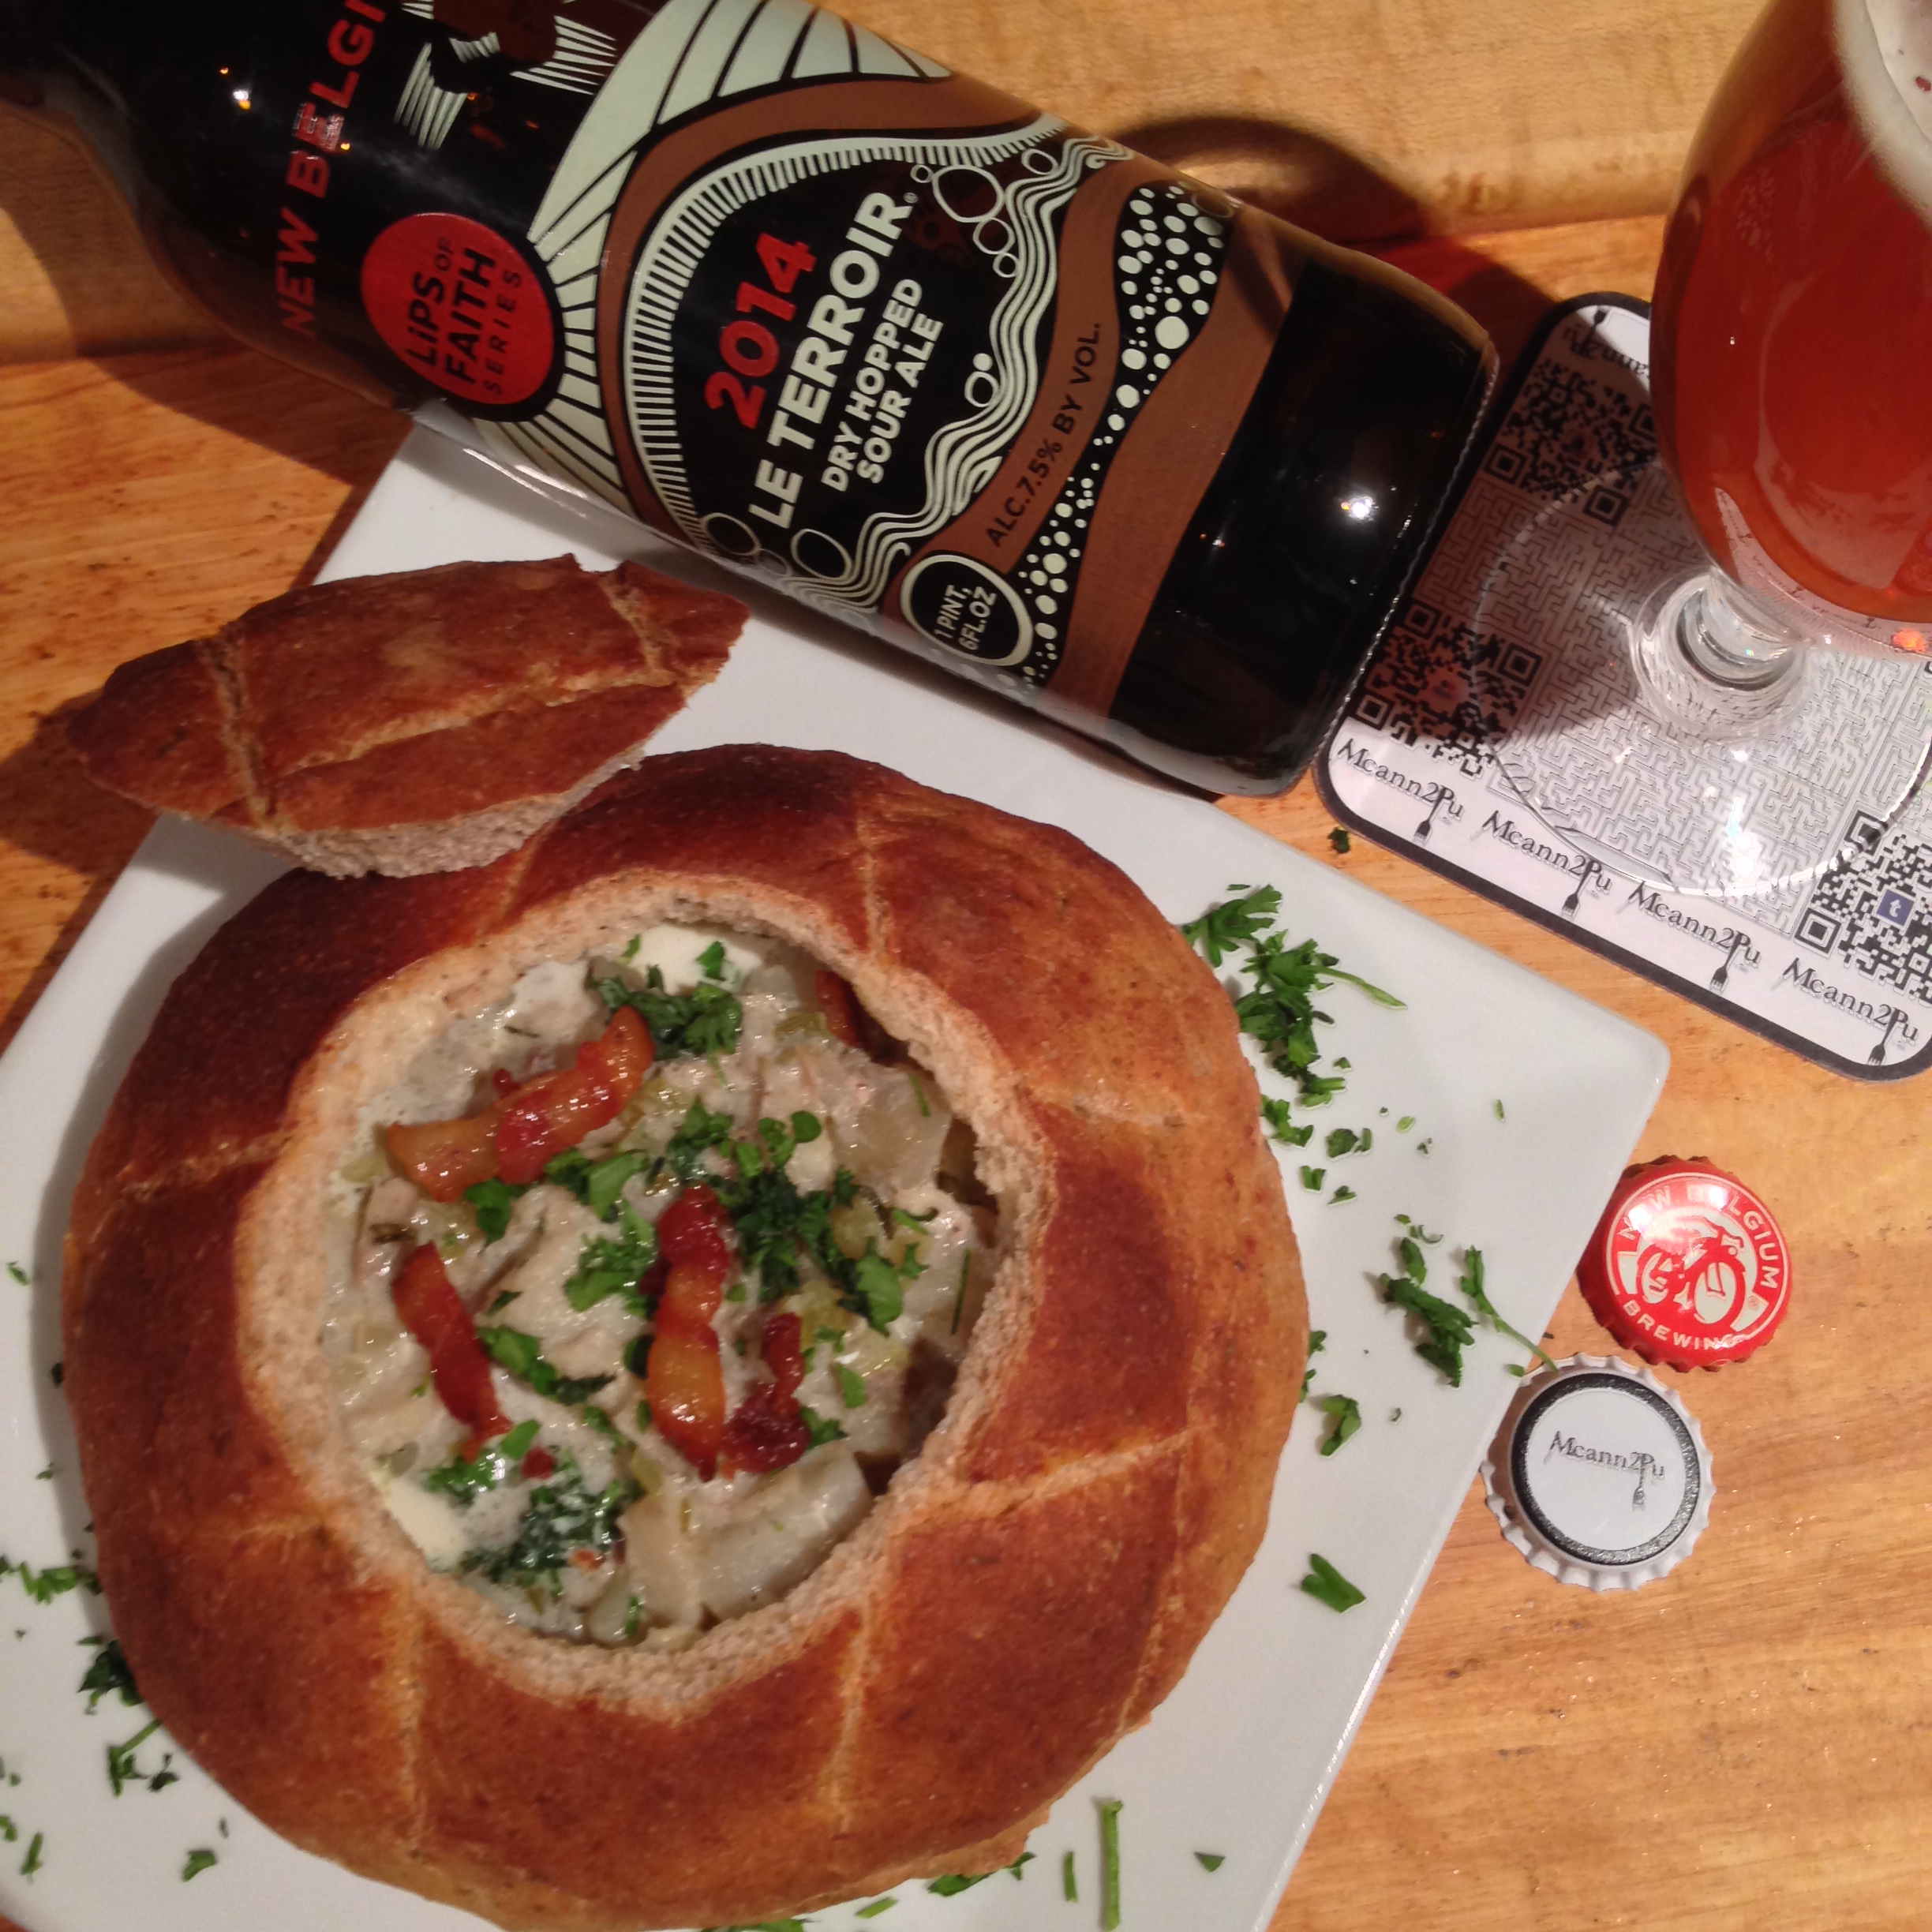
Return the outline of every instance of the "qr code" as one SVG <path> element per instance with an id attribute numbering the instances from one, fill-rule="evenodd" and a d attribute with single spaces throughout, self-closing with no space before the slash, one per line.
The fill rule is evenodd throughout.
<path id="1" fill-rule="evenodd" d="M 1657 455 L 1656 429 L 1646 391 L 1630 370 L 1608 363 L 1604 375 L 1545 355 L 1526 378 L 1482 462 L 1483 474 L 1530 494 L 1552 500 L 1583 492 L 1583 513 L 1614 528 L 1629 507 L 1633 485 Z"/>
<path id="2" fill-rule="evenodd" d="M 1860 813 L 1848 835 L 1846 851 L 1814 889 L 1798 923 L 1795 937 L 1814 951 L 1843 960 L 1866 976 L 1908 998 L 1932 1003 L 1932 845 L 1896 837 L 1885 838 L 1883 822 Z"/>
<path id="3" fill-rule="evenodd" d="M 1540 653 L 1524 645 L 1451 621 L 1440 608 L 1420 599 L 1411 600 L 1392 627 L 1354 700 L 1352 717 L 1402 743 L 1422 746 L 1435 758 L 1455 761 L 1469 777 L 1480 776 L 1488 762 L 1486 747 L 1512 721 L 1543 662 Z"/>

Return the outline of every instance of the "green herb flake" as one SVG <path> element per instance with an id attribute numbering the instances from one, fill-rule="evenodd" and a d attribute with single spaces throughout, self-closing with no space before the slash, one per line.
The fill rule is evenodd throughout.
<path id="1" fill-rule="evenodd" d="M 140 1770 L 136 1758 L 139 1747 L 160 1728 L 159 1720 L 155 1719 L 125 1742 L 106 1747 L 107 1774 L 113 1795 L 118 1798 L 127 1784 L 145 1782 L 154 1790 L 163 1789 L 165 1784 L 178 1780 L 166 1768 L 172 1754 L 165 1754 L 161 1770 L 152 1775 Z"/>
<path id="2" fill-rule="evenodd" d="M 1432 1146 L 1432 1136 L 1425 1139 L 1418 1143 L 1417 1150 L 1419 1153 L 1425 1155 L 1430 1152 Z"/>
<path id="3" fill-rule="evenodd" d="M 815 1447 L 844 1438 L 847 1433 L 837 1422 L 819 1415 L 807 1405 L 799 1404 L 798 1413 L 807 1434 L 810 1447 Z"/>
<path id="4" fill-rule="evenodd" d="M 1077 1902 L 1078 1895 L 1074 1853 L 1070 1849 L 1063 1855 L 1061 1867 L 1062 1897 L 1068 1902 Z"/>
<path id="5" fill-rule="evenodd" d="M 1421 1285 L 1424 1276 L 1419 1249 L 1406 1237 L 1401 1245 L 1408 1271 L 1400 1276 L 1380 1275 L 1383 1300 L 1415 1316 L 1421 1328 L 1421 1338 L 1413 1340 L 1416 1354 L 1443 1374 L 1451 1386 L 1459 1387 L 1462 1377 L 1462 1352 L 1473 1338 L 1473 1323 L 1460 1309 L 1428 1293 Z"/>
<path id="6" fill-rule="evenodd" d="M 1241 898 L 1211 907 L 1201 919 L 1182 925 L 1180 930 L 1189 942 L 1199 947 L 1211 966 L 1220 967 L 1226 954 L 1253 939 L 1273 924 L 1280 904 L 1279 890 L 1266 886 Z"/>
<path id="7" fill-rule="evenodd" d="M 1485 1283 L 1485 1265 L 1481 1250 L 1473 1248 L 1464 1249 L 1464 1270 L 1458 1282 L 1462 1291 L 1476 1308 L 1479 1316 L 1488 1326 L 1524 1346 L 1547 1366 L 1554 1369 L 1557 1364 L 1541 1346 L 1505 1320 L 1487 1295 Z M 1520 1365 L 1511 1365 L 1511 1372 L 1520 1377 L 1526 1371 Z"/>
<path id="8" fill-rule="evenodd" d="M 51 1481 L 56 1472 L 56 1465 L 51 1463 L 36 1473 L 36 1481 Z"/>
<path id="9" fill-rule="evenodd" d="M 1218 1870 L 1225 1862 L 1225 1855 L 1197 1851 L 1193 1855 L 1197 1863 L 1206 1870 L 1211 1873 Z"/>
<path id="10" fill-rule="evenodd" d="M 452 1452 L 451 1462 L 425 1473 L 421 1479 L 423 1488 L 447 1496 L 459 1509 L 468 1509 L 480 1495 L 496 1488 L 515 1472 L 537 1438 L 539 1425 L 534 1417 L 519 1423 L 503 1437 L 482 1445 L 474 1458 L 464 1458 L 459 1451 Z"/>
<path id="11" fill-rule="evenodd" d="M 863 1379 L 847 1365 L 838 1363 L 833 1365 L 844 1405 L 849 1410 L 865 1406 L 867 1398 Z"/>
<path id="12" fill-rule="evenodd" d="M 215 1866 L 218 1862 L 215 1852 L 212 1848 L 194 1848 L 189 1851 L 181 1876 L 182 1881 L 191 1880 L 201 1872 Z"/>
<path id="13" fill-rule="evenodd" d="M 608 1375 L 580 1377 L 564 1376 L 542 1354 L 538 1338 L 504 1325 L 479 1325 L 475 1331 L 477 1340 L 492 1361 L 541 1396 L 566 1406 L 578 1406 L 615 1379 Z"/>
<path id="14" fill-rule="evenodd" d="M 912 1091 L 922 1118 L 931 1118 L 931 1110 L 922 1083 L 914 1076 L 908 1073 L 907 1077 Z"/>
<path id="15" fill-rule="evenodd" d="M 1331 847 L 1338 856 L 1346 855 L 1351 849 L 1350 833 L 1345 828 L 1337 826 L 1331 828 L 1327 836 Z"/>
<path id="16" fill-rule="evenodd" d="M 705 979 L 715 982 L 721 982 L 724 977 L 726 961 L 726 949 L 722 941 L 715 940 L 697 957 L 697 964 Z"/>
<path id="17" fill-rule="evenodd" d="M 1010 1865 L 1004 1868 L 1007 1874 L 1017 1881 L 1024 1878 L 1023 1867 L 1037 1855 L 1031 1851 L 1024 1851 Z"/>
<path id="18" fill-rule="evenodd" d="M 1316 1372 L 1312 1361 L 1313 1357 L 1321 1352 L 1325 1346 L 1327 1337 L 1326 1331 L 1322 1330 L 1312 1330 L 1309 1335 L 1307 1350 L 1308 1365 L 1305 1368 L 1298 1402 L 1306 1402 L 1313 1376 Z"/>
<path id="19" fill-rule="evenodd" d="M 618 1202 L 620 1225 L 616 1234 L 586 1241 L 580 1249 L 577 1267 L 563 1286 L 565 1296 L 572 1309 L 585 1312 L 612 1295 L 620 1295 L 629 1312 L 648 1318 L 653 1309 L 642 1292 L 642 1280 L 659 1257 L 657 1230 L 638 1215 L 627 1200 Z"/>
<path id="20" fill-rule="evenodd" d="M 1301 1580 L 1300 1588 L 1339 1613 L 1365 1600 L 1365 1593 L 1344 1578 L 1333 1565 L 1319 1554 L 1309 1554 L 1310 1572 Z"/>
<path id="21" fill-rule="evenodd" d="M 36 1604 L 46 1607 L 58 1597 L 82 1588 L 98 1596 L 101 1588 L 95 1573 L 84 1566 L 75 1563 L 36 1571 L 31 1565 L 0 1556 L 0 1577 L 10 1571 L 17 1575 L 25 1594 Z"/>
<path id="22" fill-rule="evenodd" d="M 928 1893 L 942 1896 L 955 1896 L 981 1883 L 993 1874 L 990 1873 L 971 1875 L 956 1874 L 942 1874 L 927 1881 L 925 1889 Z"/>
<path id="23" fill-rule="evenodd" d="M 473 1549 L 461 1559 L 464 1572 L 481 1571 L 492 1582 L 524 1589 L 545 1588 L 553 1597 L 561 1594 L 561 1571 L 576 1548 L 588 1548 L 600 1556 L 616 1544 L 616 1518 L 642 1492 L 638 1484 L 624 1476 L 596 1492 L 590 1491 L 573 1458 L 566 1451 L 560 1453 L 553 1477 L 533 1490 L 515 1541 L 506 1549 Z"/>
<path id="24" fill-rule="evenodd" d="M 874 1900 L 867 1904 L 857 1909 L 855 1915 L 857 1919 L 867 1920 L 879 1916 L 893 1907 L 899 1901 L 894 1897 L 889 1896 Z"/>
<path id="25" fill-rule="evenodd" d="M 1314 1132 L 1312 1123 L 1297 1126 L 1290 1123 L 1290 1104 L 1286 1099 L 1263 1099 L 1260 1109 L 1270 1136 L 1280 1144 L 1305 1148 Z"/>
<path id="26" fill-rule="evenodd" d="M 1341 1204 L 1357 1198 L 1355 1190 L 1345 1185 L 1337 1188 L 1331 1196 L 1327 1205 Z"/>
<path id="27" fill-rule="evenodd" d="M 30 1277 L 17 1261 L 9 1260 L 6 1265 L 8 1275 L 17 1283 L 22 1286 L 31 1286 Z"/>
<path id="28" fill-rule="evenodd" d="M 1101 1802 L 1099 1806 L 1101 1843 L 1102 1882 L 1100 1915 L 1101 1932 L 1115 1932 L 1121 1922 L 1121 1871 L 1119 1818 L 1123 1802 L 1117 1799 Z"/>
<path id="29" fill-rule="evenodd" d="M 1323 1185 L 1326 1170 L 1304 1165 L 1299 1170 L 1301 1182 L 1305 1191 L 1319 1192 Z"/>
<path id="30" fill-rule="evenodd" d="M 487 1245 L 504 1237 L 516 1200 L 527 1190 L 526 1185 L 508 1183 L 496 1176 L 462 1189 L 462 1199 L 469 1204 Z"/>
<path id="31" fill-rule="evenodd" d="M 44 1862 L 42 1855 L 44 1837 L 43 1833 L 36 1832 L 32 1840 L 20 1870 L 21 1876 L 31 1879 L 43 1866 Z"/>
<path id="32" fill-rule="evenodd" d="M 641 947 L 642 934 L 634 934 L 621 952 L 620 958 L 627 963 L 635 959 Z"/>
<path id="33" fill-rule="evenodd" d="M 1331 1395 L 1316 1398 L 1315 1406 L 1332 1418 L 1332 1425 L 1320 1444 L 1320 1454 L 1324 1457 L 1331 1456 L 1361 1428 L 1362 1417 L 1357 1399 L 1345 1395 Z"/>
<path id="34" fill-rule="evenodd" d="M 688 994 L 675 995 L 664 990 L 662 973 L 654 966 L 648 970 L 646 987 L 640 990 L 616 978 L 596 980 L 593 987 L 610 1013 L 627 1005 L 638 1011 L 650 1032 L 657 1061 L 733 1053 L 738 1046 L 743 1016 L 741 1002 L 716 983 L 700 983 Z"/>
<path id="35" fill-rule="evenodd" d="M 1495 1117 L 1499 1121 L 1507 1118 L 1503 1103 L 1500 1098 L 1492 1102 L 1492 1108 Z"/>
<path id="36" fill-rule="evenodd" d="M 1412 1115 L 1406 1115 L 1398 1118 L 1396 1123 L 1396 1131 L 1405 1133 L 1410 1131 L 1415 1123 L 1415 1117 Z"/>
<path id="37" fill-rule="evenodd" d="M 1365 1137 L 1352 1129 L 1342 1128 L 1331 1130 L 1325 1138 L 1324 1147 L 1327 1158 L 1332 1160 L 1365 1147 Z"/>
<path id="38" fill-rule="evenodd" d="M 92 1716 L 103 1698 L 118 1694 L 123 1705 L 132 1707 L 144 1702 L 117 1638 L 82 1638 L 82 1644 L 99 1647 L 77 1688 L 88 1698 L 86 1714 Z"/>

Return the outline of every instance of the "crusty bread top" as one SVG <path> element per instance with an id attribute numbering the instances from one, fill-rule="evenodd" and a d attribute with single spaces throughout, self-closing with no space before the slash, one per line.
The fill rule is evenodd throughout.
<path id="1" fill-rule="evenodd" d="M 657 759 L 489 869 L 410 881 L 283 878 L 222 931 L 172 991 L 94 1145 L 73 1203 L 62 1314 L 69 1391 L 114 1625 L 152 1705 L 177 1739 L 264 1821 L 312 1850 L 513 1926 L 594 1929 L 755 1922 L 931 1873 L 1004 1861 L 1056 1795 L 1166 1695 L 1254 1552 L 1298 1385 L 1307 1331 L 1294 1245 L 1225 993 L 1131 882 L 1071 838 L 833 754 L 732 747 Z M 975 1129 L 1002 1227 L 994 1278 L 945 1417 L 858 1531 L 791 1594 L 668 1656 L 577 1647 L 507 1626 L 480 1597 L 429 1570 L 354 1464 L 316 1339 L 322 1311 L 321 1200 L 358 1113 L 454 1015 L 490 1005 L 531 964 L 608 946 L 664 917 L 710 919 L 787 937 L 847 977 L 863 1005 L 910 1047 Z"/>
<path id="2" fill-rule="evenodd" d="M 319 871 L 404 874 L 486 863 L 521 841 L 639 754 L 644 744 L 721 666 L 746 616 L 743 605 L 627 563 L 605 575 L 586 574 L 567 556 L 535 563 L 462 564 L 298 590 L 253 608 L 211 638 L 176 646 L 119 667 L 95 702 L 70 721 L 69 740 L 96 782 L 155 808 L 213 821 Z"/>

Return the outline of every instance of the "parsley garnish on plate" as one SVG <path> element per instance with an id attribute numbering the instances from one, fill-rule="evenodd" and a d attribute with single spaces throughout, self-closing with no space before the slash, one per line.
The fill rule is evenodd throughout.
<path id="1" fill-rule="evenodd" d="M 1310 1572 L 1301 1580 L 1300 1588 L 1339 1613 L 1365 1600 L 1365 1593 L 1342 1575 L 1334 1565 L 1318 1554 L 1309 1554 Z"/>
<path id="2" fill-rule="evenodd" d="M 215 1852 L 212 1848 L 194 1848 L 189 1851 L 181 1877 L 183 1882 L 192 1879 L 200 1873 L 215 1866 L 218 1862 Z"/>
<path id="3" fill-rule="evenodd" d="M 36 1571 L 30 1564 L 0 1556 L 0 1577 L 11 1571 L 19 1577 L 23 1589 L 32 1601 L 45 1607 L 56 1597 L 81 1587 L 98 1596 L 101 1587 L 94 1571 L 77 1563 Z"/>
<path id="4" fill-rule="evenodd" d="M 1100 1923 L 1103 1932 L 1115 1932 L 1121 1922 L 1121 1873 L 1119 1818 L 1123 1800 L 1102 1801 L 1099 1805 L 1101 1841 L 1102 1884 Z"/>
<path id="5" fill-rule="evenodd" d="M 90 1664 L 77 1689 L 88 1698 L 85 1715 L 92 1715 L 103 1698 L 118 1694 L 123 1705 L 133 1707 L 144 1702 L 117 1638 L 95 1636 L 79 1640 L 83 1646 L 98 1646 L 98 1653 Z"/>
<path id="6" fill-rule="evenodd" d="M 1204 1870 L 1211 1872 L 1217 1870 L 1225 1861 L 1225 1855 L 1196 1851 L 1193 1855 Z"/>
<path id="7" fill-rule="evenodd" d="M 1074 1853 L 1069 1849 L 1062 1855 L 1061 1877 L 1063 1897 L 1068 1902 L 1077 1902 L 1078 1894 Z"/>
<path id="8" fill-rule="evenodd" d="M 874 1900 L 856 1911 L 855 1916 L 859 1919 L 868 1920 L 880 1915 L 893 1907 L 898 1901 L 894 1896 L 886 1896 Z"/>
<path id="9" fill-rule="evenodd" d="M 1459 1387 L 1462 1377 L 1462 1351 L 1473 1338 L 1474 1327 L 1470 1317 L 1457 1307 L 1429 1293 L 1424 1286 L 1428 1268 L 1417 1236 L 1423 1234 L 1420 1227 L 1409 1222 L 1414 1232 L 1402 1235 L 1397 1246 L 1404 1271 L 1402 1275 L 1379 1276 L 1384 1300 L 1414 1316 L 1422 1331 L 1414 1342 L 1416 1353 L 1443 1373 L 1452 1386 Z"/>
<path id="10" fill-rule="evenodd" d="M 31 1286 L 29 1276 L 17 1261 L 9 1260 L 6 1265 L 7 1272 L 13 1280 L 22 1286 Z"/>
<path id="11" fill-rule="evenodd" d="M 1464 1249 L 1464 1271 L 1458 1281 L 1461 1290 L 1476 1307 L 1480 1317 L 1492 1328 L 1519 1343 L 1552 1369 L 1557 1365 L 1544 1349 L 1504 1320 L 1486 1294 L 1485 1285 L 1485 1265 L 1481 1250 L 1473 1248 Z M 1525 1372 L 1521 1366 L 1511 1365 L 1509 1372 L 1520 1377 Z"/>
<path id="12" fill-rule="evenodd" d="M 1310 1332 L 1307 1350 L 1309 1365 L 1305 1368 L 1298 1402 L 1305 1402 L 1307 1398 L 1315 1371 L 1312 1358 L 1325 1347 L 1327 1337 L 1325 1330 L 1314 1330 Z"/>
<path id="13" fill-rule="evenodd" d="M 1337 826 L 1331 828 L 1327 835 L 1327 840 L 1332 849 L 1338 856 L 1346 855 L 1351 849 L 1350 833 L 1346 828 Z"/>
<path id="14" fill-rule="evenodd" d="M 118 1798 L 128 1784 L 144 1783 L 150 1791 L 158 1792 L 180 1778 L 169 1769 L 173 1753 L 164 1752 L 160 1768 L 151 1774 L 140 1769 L 136 1758 L 139 1747 L 162 1727 L 156 1718 L 121 1745 L 110 1743 L 106 1748 L 107 1773 L 113 1795 Z"/>
<path id="15" fill-rule="evenodd" d="M 1260 1112 L 1271 1137 L 1281 1144 L 1305 1148 L 1314 1133 L 1313 1124 L 1292 1125 L 1289 1102 L 1279 1098 L 1264 1098 L 1260 1103 Z"/>
<path id="16" fill-rule="evenodd" d="M 645 1316 L 652 1311 L 640 1292 L 640 1283 L 657 1258 L 658 1245 L 655 1228 L 639 1217 L 627 1200 L 617 1203 L 620 1225 L 618 1234 L 586 1241 L 580 1250 L 577 1268 L 564 1284 L 564 1296 L 574 1310 L 586 1311 L 613 1294 L 620 1294 L 628 1311 Z"/>
<path id="17" fill-rule="evenodd" d="M 533 1417 L 519 1423 L 503 1436 L 481 1447 L 474 1458 L 464 1458 L 459 1451 L 452 1452 L 451 1462 L 427 1473 L 421 1479 L 425 1488 L 446 1495 L 459 1508 L 469 1508 L 480 1495 L 497 1487 L 516 1469 L 535 1440 L 539 1425 Z"/>
<path id="18" fill-rule="evenodd" d="M 1358 1400 L 1348 1395 L 1337 1394 L 1316 1398 L 1315 1406 L 1332 1418 L 1332 1426 L 1320 1445 L 1320 1453 L 1324 1458 L 1331 1455 L 1360 1428 L 1362 1419 Z"/>
<path id="19" fill-rule="evenodd" d="M 21 1876 L 31 1879 L 45 1863 L 42 1856 L 44 1833 L 35 1832 L 20 1870 Z"/>

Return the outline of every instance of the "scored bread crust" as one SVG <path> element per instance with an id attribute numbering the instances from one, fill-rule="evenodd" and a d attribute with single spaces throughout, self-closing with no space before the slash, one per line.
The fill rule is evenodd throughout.
<path id="1" fill-rule="evenodd" d="M 65 1372 L 114 1624 L 145 1695 L 174 1739 L 260 1818 L 299 1845 L 508 1926 L 627 1929 L 751 1922 L 878 1891 L 909 1877 L 1008 1863 L 1055 1797 L 1168 1693 L 1256 1551 L 1301 1379 L 1307 1325 L 1295 1246 L 1226 993 L 1131 882 L 1072 837 L 835 754 L 732 747 L 650 760 L 520 850 L 483 869 L 404 880 L 284 877 L 222 930 L 172 990 L 95 1142 L 73 1200 L 63 1290 Z M 323 1196 L 366 1105 L 455 1017 L 496 1002 L 530 964 L 606 949 L 661 918 L 711 920 L 792 940 L 849 980 L 862 1004 L 927 1065 L 979 1139 L 979 1171 L 1001 1212 L 994 1277 L 945 1417 L 854 1534 L 781 1601 L 721 1625 L 676 1655 L 575 1645 L 511 1626 L 478 1594 L 430 1571 L 355 1464 L 321 1356 Z"/>
<path id="2" fill-rule="evenodd" d="M 627 560 L 610 572 L 588 574 L 567 555 L 537 561 L 458 564 L 300 588 L 253 608 L 211 638 L 172 646 L 122 665 L 68 726 L 69 743 L 94 781 L 151 807 L 208 820 L 310 869 L 343 877 L 373 871 L 399 876 L 485 863 L 515 847 L 642 755 L 646 744 L 721 668 L 748 613 L 739 601 L 677 582 Z"/>

